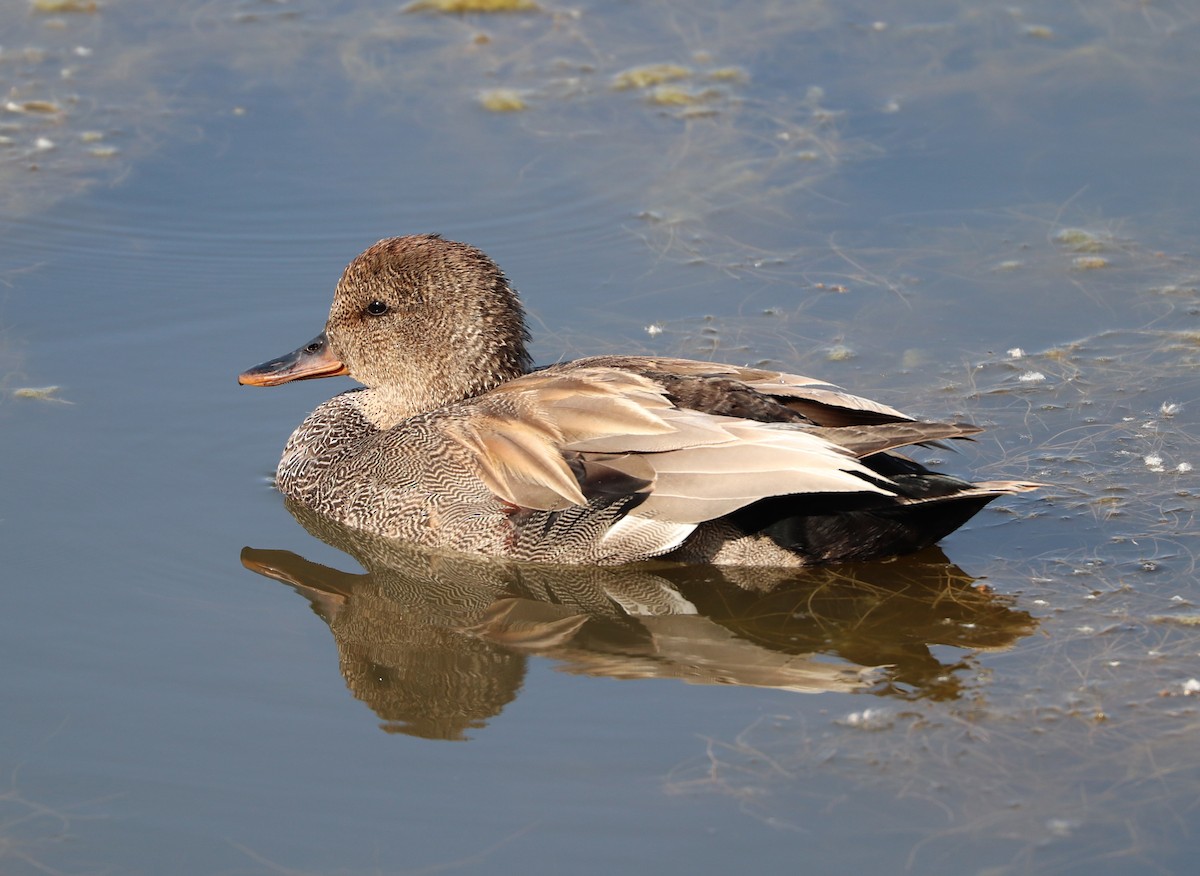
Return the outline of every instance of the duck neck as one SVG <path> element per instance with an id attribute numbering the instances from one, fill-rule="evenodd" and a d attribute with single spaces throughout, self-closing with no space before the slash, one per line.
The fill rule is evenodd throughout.
<path id="1" fill-rule="evenodd" d="M 390 386 L 366 387 L 355 394 L 356 408 L 376 430 L 386 430 L 428 408 L 422 408 L 413 404 L 413 400 L 403 393 Z"/>
<path id="2" fill-rule="evenodd" d="M 471 380 L 448 382 L 428 379 L 428 375 L 405 375 L 403 379 L 365 388 L 357 393 L 356 406 L 374 427 L 381 430 L 389 429 L 418 414 L 440 409 L 487 392 L 499 385 L 528 373 L 532 362 L 522 348 L 518 355 L 488 371 L 477 373 Z"/>

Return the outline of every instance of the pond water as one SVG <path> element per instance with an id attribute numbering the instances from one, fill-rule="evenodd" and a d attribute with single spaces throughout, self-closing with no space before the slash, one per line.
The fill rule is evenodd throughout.
<path id="1" fill-rule="evenodd" d="M 1200 355 L 1199 173 L 1200 15 L 1188 2 L 1048 2 L 1029 9 L 980 3 L 663 2 L 546 4 L 523 12 L 450 14 L 380 2 L 217 0 L 201 5 L 34 0 L 0 10 L 0 450 L 0 522 L 6 609 L 0 616 L 0 873 L 729 873 L 1130 873 L 1190 871 L 1200 846 L 1200 590 L 1195 575 Z M 319 332 L 341 266 L 379 237 L 428 231 L 480 245 L 502 265 L 528 303 L 539 362 L 598 352 L 648 352 L 760 364 L 821 377 L 920 415 L 976 421 L 989 431 L 941 463 L 964 474 L 1046 482 L 1044 491 L 997 503 L 935 550 L 906 560 L 793 575 L 672 568 L 514 571 L 372 543 L 290 515 L 269 479 L 289 430 L 339 386 L 330 380 L 256 392 L 236 386 L 236 373 Z"/>

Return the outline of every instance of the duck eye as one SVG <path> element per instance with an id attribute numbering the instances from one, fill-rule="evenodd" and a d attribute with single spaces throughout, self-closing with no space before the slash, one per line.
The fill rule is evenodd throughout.
<path id="1" fill-rule="evenodd" d="M 384 314 L 388 311 L 388 306 L 386 302 L 379 300 L 373 300 L 367 305 L 366 312 L 373 316 L 380 316 Z"/>

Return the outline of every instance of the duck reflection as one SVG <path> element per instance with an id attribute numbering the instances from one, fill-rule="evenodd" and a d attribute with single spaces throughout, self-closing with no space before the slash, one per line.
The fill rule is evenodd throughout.
<path id="1" fill-rule="evenodd" d="M 312 534 L 355 558 L 367 572 L 355 575 L 313 563 L 290 552 L 244 548 L 241 561 L 248 569 L 291 586 L 331 628 L 348 688 L 382 719 L 384 730 L 437 739 L 464 739 L 468 730 L 481 728 L 516 696 L 524 677 L 526 654 L 550 656 L 567 672 L 622 678 L 677 678 L 691 683 L 751 685 L 800 692 L 861 691 L 906 698 L 952 699 L 960 694 L 975 651 L 1006 647 L 1035 628 L 1031 616 L 983 588 L 935 549 L 891 562 L 801 570 L 780 570 L 660 564 L 619 567 L 569 567 L 512 563 L 429 550 L 348 529 L 297 506 L 288 507 Z M 941 662 L 930 648 L 940 645 L 961 649 L 952 663 Z"/>

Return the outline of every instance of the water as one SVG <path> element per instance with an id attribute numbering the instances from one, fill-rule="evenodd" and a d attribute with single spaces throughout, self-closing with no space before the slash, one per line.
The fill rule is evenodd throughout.
<path id="1" fill-rule="evenodd" d="M 0 212 L 0 525 L 7 609 L 0 618 L 0 871 L 5 873 L 536 872 L 795 872 L 1079 872 L 1184 871 L 1196 855 L 1197 594 L 1194 576 L 1198 279 L 1189 230 L 1197 225 L 1195 13 L 1185 4 L 1046 4 L 1034 13 L 952 3 L 838 6 L 728 1 L 698 9 L 674 3 L 594 4 L 500 17 L 400 13 L 394 4 L 213 2 L 185 14 L 157 4 L 104 5 L 92 13 L 4 12 L 1 80 L 17 108 L 3 111 Z M 530 306 L 538 361 L 613 350 L 703 356 L 818 375 L 916 413 L 981 422 L 989 432 L 945 462 L 954 471 L 1048 482 L 1043 493 L 994 506 L 928 556 L 775 582 L 660 570 L 630 579 L 558 572 L 514 578 L 416 555 L 386 563 L 369 547 L 313 537 L 289 515 L 267 481 L 290 428 L 339 385 L 324 380 L 257 392 L 235 386 L 238 371 L 316 335 L 343 263 L 378 237 L 424 230 L 472 242 L 497 257 Z M 667 92 L 611 87 L 623 70 L 668 62 L 691 70 Z M 516 89 L 529 109 L 495 114 L 479 106 L 480 91 Z M 634 604 L 693 606 L 696 614 L 630 615 L 598 591 Z"/>

